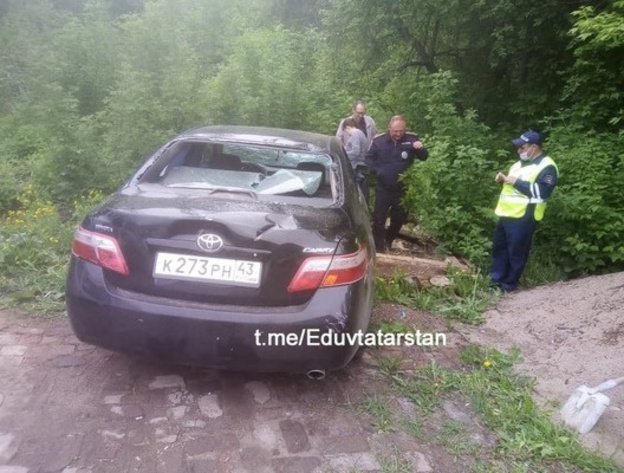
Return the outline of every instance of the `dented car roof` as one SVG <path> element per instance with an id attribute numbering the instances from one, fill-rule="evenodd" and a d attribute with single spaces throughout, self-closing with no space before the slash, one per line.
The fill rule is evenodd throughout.
<path id="1" fill-rule="evenodd" d="M 316 133 L 303 131 L 247 126 L 206 126 L 190 130 L 180 136 L 180 138 L 198 138 L 209 141 L 226 142 L 233 142 L 241 144 L 247 144 L 264 145 L 285 148 L 328 153 L 339 142 L 333 137 Z M 332 141 L 336 142 L 332 147 Z"/>

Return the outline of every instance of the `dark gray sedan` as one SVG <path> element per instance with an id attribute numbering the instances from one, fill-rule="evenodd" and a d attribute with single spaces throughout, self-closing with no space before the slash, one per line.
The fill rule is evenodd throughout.
<path id="1" fill-rule="evenodd" d="M 164 145 L 107 201 L 89 213 L 75 233 L 66 289 L 67 309 L 73 330 L 80 340 L 106 348 L 178 363 L 199 365 L 221 369 L 300 372 L 319 378 L 328 370 L 343 368 L 358 350 L 357 336 L 367 330 L 372 307 L 374 278 L 374 251 L 368 212 L 341 144 L 335 137 L 290 130 L 243 127 L 204 127 L 185 132 Z"/>

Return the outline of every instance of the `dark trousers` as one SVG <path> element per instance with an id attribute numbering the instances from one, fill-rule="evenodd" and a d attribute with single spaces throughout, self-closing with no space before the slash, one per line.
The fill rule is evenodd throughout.
<path id="1" fill-rule="evenodd" d="M 401 228 L 405 222 L 408 214 L 405 208 L 401 204 L 401 200 L 403 196 L 403 190 L 389 190 L 377 184 L 376 188 L 375 205 L 373 219 L 373 235 L 377 252 L 384 252 L 387 248 L 398 235 Z M 390 215 L 390 225 L 386 230 L 385 225 L 388 214 Z"/>
<path id="2" fill-rule="evenodd" d="M 507 292 L 516 289 L 519 281 L 528 259 L 532 243 L 533 235 L 538 224 L 531 216 L 520 219 L 500 218 L 495 233 L 493 243 L 493 256 L 490 277 L 491 283 L 500 287 Z"/>

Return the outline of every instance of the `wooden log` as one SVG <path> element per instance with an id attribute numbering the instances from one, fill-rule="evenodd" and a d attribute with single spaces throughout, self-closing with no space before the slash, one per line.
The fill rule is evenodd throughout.
<path id="1" fill-rule="evenodd" d="M 430 279 L 435 276 L 445 275 L 448 267 L 452 266 L 464 271 L 470 270 L 469 266 L 454 257 L 450 257 L 443 260 L 439 260 L 402 255 L 398 255 L 383 253 L 377 254 L 376 265 L 377 274 L 384 277 L 389 277 L 398 272 L 405 274 L 407 277 L 416 278 L 421 284 L 426 285 L 430 284 Z"/>
<path id="2" fill-rule="evenodd" d="M 377 260 L 377 264 L 390 264 L 394 263 L 398 264 L 402 264 L 410 266 L 424 265 L 438 268 L 445 269 L 450 265 L 462 270 L 468 270 L 471 268 L 465 263 L 461 262 L 458 258 L 451 256 L 452 257 L 447 257 L 443 260 L 440 260 L 403 255 L 399 255 L 384 253 L 378 253 L 376 256 Z"/>

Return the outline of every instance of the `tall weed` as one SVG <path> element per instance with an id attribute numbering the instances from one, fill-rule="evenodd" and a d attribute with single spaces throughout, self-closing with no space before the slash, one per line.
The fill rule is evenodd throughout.
<path id="1" fill-rule="evenodd" d="M 97 191 L 92 191 L 73 201 L 69 219 L 62 217 L 57 205 L 41 197 L 41 193 L 29 185 L 19 196 L 17 209 L 7 211 L 3 217 L 0 229 L 0 307 L 19 307 L 24 310 L 38 314 L 61 312 L 64 308 L 64 288 L 73 234 L 76 226 L 87 210 L 103 199 L 103 195 Z"/>

